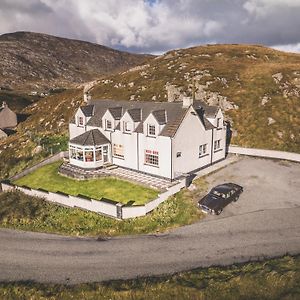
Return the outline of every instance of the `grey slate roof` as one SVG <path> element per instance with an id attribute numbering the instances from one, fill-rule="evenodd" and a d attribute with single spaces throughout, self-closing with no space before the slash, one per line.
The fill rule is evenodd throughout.
<path id="1" fill-rule="evenodd" d="M 102 118 L 108 108 L 111 111 L 121 107 L 123 108 L 122 113 L 126 111 L 130 114 L 134 121 L 141 122 L 137 127 L 135 131 L 141 133 L 143 132 L 143 123 L 151 112 L 160 124 L 166 124 L 160 134 L 162 136 L 173 137 L 182 121 L 188 109 L 182 107 L 182 102 L 154 102 L 114 100 L 108 99 L 102 100 L 94 100 L 91 102 L 94 107 L 94 114 L 88 122 L 87 125 L 97 127 L 102 127 Z M 219 108 L 209 106 L 201 101 L 194 101 L 193 107 L 198 110 L 202 107 L 202 114 L 201 119 L 206 129 L 210 129 L 214 127 L 206 118 L 217 112 Z"/>
<path id="2" fill-rule="evenodd" d="M 120 120 L 122 116 L 122 114 L 123 108 L 121 107 L 113 107 L 108 109 L 114 118 L 116 120 Z"/>
<path id="3" fill-rule="evenodd" d="M 129 109 L 128 112 L 131 117 L 132 118 L 134 122 L 140 122 L 141 120 L 142 115 L 142 111 L 141 108 L 135 108 L 133 109 Z"/>
<path id="4" fill-rule="evenodd" d="M 155 118 L 159 124 L 165 124 L 166 122 L 166 112 L 163 108 L 163 110 L 152 111 L 154 112 L 152 113 Z"/>
<path id="5" fill-rule="evenodd" d="M 81 109 L 83 113 L 86 117 L 91 117 L 93 115 L 94 105 L 88 105 L 84 106 L 81 106 Z"/>
<path id="6" fill-rule="evenodd" d="M 106 144 L 110 143 L 110 142 L 98 129 L 94 129 L 89 131 L 88 131 L 70 140 L 70 143 L 73 144 L 84 146 L 94 146 Z"/>
<path id="7" fill-rule="evenodd" d="M 0 129 L 11 128 L 17 126 L 17 115 L 7 106 L 5 107 L 0 107 Z"/>

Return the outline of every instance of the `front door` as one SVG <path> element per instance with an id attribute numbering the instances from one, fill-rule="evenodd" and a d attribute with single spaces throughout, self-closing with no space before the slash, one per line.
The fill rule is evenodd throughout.
<path id="1" fill-rule="evenodd" d="M 108 147 L 109 146 L 103 146 L 103 162 L 104 164 L 108 162 L 109 162 Z"/>

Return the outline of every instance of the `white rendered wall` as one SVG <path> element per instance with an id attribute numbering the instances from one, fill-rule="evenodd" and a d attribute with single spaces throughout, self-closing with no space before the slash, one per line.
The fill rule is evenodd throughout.
<path id="1" fill-rule="evenodd" d="M 113 164 L 114 164 L 128 168 L 134 169 L 138 169 L 137 147 L 137 133 L 126 134 L 118 130 L 116 130 L 112 135 L 112 139 L 111 146 L 113 149 L 113 144 L 123 145 L 124 155 L 124 159 L 112 156 L 112 160 Z"/>
<path id="2" fill-rule="evenodd" d="M 171 139 L 168 137 L 160 136 L 156 137 L 148 137 L 142 134 L 138 134 L 139 146 L 139 169 L 140 171 L 163 177 L 171 179 Z M 145 164 L 145 150 L 159 151 L 159 167 L 154 166 L 150 166 Z"/>
<path id="3" fill-rule="evenodd" d="M 181 175 L 181 174 L 190 172 L 194 170 L 205 166 L 211 163 L 211 148 L 212 130 L 206 130 L 197 115 L 191 114 L 194 113 L 194 109 L 191 107 L 188 111 L 173 140 L 172 150 L 173 160 L 173 173 L 175 178 Z M 207 144 L 206 154 L 199 158 L 199 145 Z M 181 157 L 177 157 L 177 152 L 181 152 Z"/>
<path id="4" fill-rule="evenodd" d="M 221 140 L 220 145 L 220 149 L 219 149 L 215 151 L 213 149 L 213 157 L 212 162 L 215 162 L 224 158 L 225 158 L 226 150 L 226 126 L 223 126 L 223 115 L 221 110 L 219 110 L 217 114 L 215 119 L 216 120 L 219 118 L 220 118 L 220 124 L 219 128 L 214 129 L 213 132 L 213 139 L 214 141 L 219 140 Z M 215 121 L 215 125 L 217 125 L 216 122 L 216 121 Z"/>

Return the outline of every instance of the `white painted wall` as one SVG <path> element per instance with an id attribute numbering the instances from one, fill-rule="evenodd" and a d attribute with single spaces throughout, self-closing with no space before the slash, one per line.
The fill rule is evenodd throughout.
<path id="1" fill-rule="evenodd" d="M 145 135 L 148 135 L 148 125 L 154 125 L 155 127 L 155 132 L 157 137 L 158 135 L 159 134 L 162 127 L 160 126 L 155 117 L 151 114 L 149 114 L 149 115 L 146 119 L 143 124 L 143 130 Z"/>
<path id="2" fill-rule="evenodd" d="M 124 153 L 124 159 L 112 156 L 112 163 L 123 167 L 134 169 L 138 169 L 138 160 L 137 147 L 138 149 L 137 140 L 137 133 L 126 134 L 121 131 L 117 130 L 112 134 L 112 140 L 111 144 L 113 149 L 113 144 L 116 144 L 123 145 Z"/>
<path id="3" fill-rule="evenodd" d="M 138 134 L 139 154 L 139 169 L 140 171 L 163 177 L 171 179 L 171 139 L 168 137 L 160 136 L 156 137 L 148 137 L 142 134 Z M 145 162 L 145 150 L 159 151 L 159 165 L 158 167 L 146 165 Z"/>
<path id="4" fill-rule="evenodd" d="M 175 178 L 183 174 L 205 166 L 211 163 L 211 142 L 212 134 L 210 129 L 206 131 L 202 123 L 198 117 L 195 113 L 194 109 L 190 107 L 182 123 L 178 129 L 173 140 L 172 150 L 173 162 L 173 175 Z M 205 155 L 199 158 L 199 146 L 207 143 L 207 150 Z M 181 152 L 181 157 L 177 157 L 177 152 Z"/>
<path id="5" fill-rule="evenodd" d="M 216 127 L 217 123 L 216 119 L 220 118 L 220 123 L 219 127 L 213 130 L 213 141 L 220 140 L 221 140 L 220 147 L 221 150 L 218 150 L 214 151 L 213 149 L 213 155 L 212 162 L 215 162 L 224 158 L 225 158 L 226 150 L 226 126 L 223 126 L 223 115 L 221 110 L 219 110 L 213 123 Z"/>
<path id="6" fill-rule="evenodd" d="M 87 121 L 91 118 L 86 118 L 81 109 L 79 108 L 75 114 L 75 124 L 71 123 L 69 125 L 69 131 L 70 139 L 71 139 L 86 132 L 86 125 Z M 80 126 L 78 122 L 80 116 L 81 117 L 83 118 L 84 125 L 82 126 Z"/>

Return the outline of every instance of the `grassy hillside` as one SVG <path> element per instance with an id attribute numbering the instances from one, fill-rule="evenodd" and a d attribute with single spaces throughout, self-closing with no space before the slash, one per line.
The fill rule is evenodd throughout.
<path id="1" fill-rule="evenodd" d="M 242 146 L 263 148 L 300 152 L 300 55 L 282 52 L 259 46 L 235 45 L 213 45 L 172 51 L 151 60 L 146 64 L 115 75 L 105 77 L 92 91 L 93 99 L 110 98 L 155 101 L 180 100 L 184 94 L 191 96 L 194 84 L 196 97 L 204 100 L 209 104 L 220 105 L 225 112 L 226 119 L 230 121 L 233 134 L 232 143 Z M 37 102 L 25 108 L 22 112 L 31 116 L 18 126 L 18 134 L 0 142 L 0 178 L 8 176 L 40 159 L 48 153 L 34 154 L 34 149 L 38 146 L 41 139 L 52 136 L 49 147 L 57 147 L 57 139 L 67 139 L 68 122 L 76 110 L 82 102 L 82 89 L 71 89 L 41 99 Z"/>
<path id="2" fill-rule="evenodd" d="M 272 300 L 276 299 L 295 300 L 300 298 L 300 257 L 291 257 L 287 256 L 283 258 L 268 260 L 262 263 L 255 262 L 227 267 L 214 267 L 176 274 L 171 276 L 167 276 L 144 278 L 139 278 L 131 280 L 123 280 L 100 283 L 83 284 L 79 285 L 49 284 L 40 284 L 32 282 L 10 283 L 0 283 L 0 297 L 10 300 L 21 299 L 98 299 L 124 300 L 153 299 L 158 300 L 191 299 L 195 300 L 242 299 L 246 300 L 255 299 L 268 299 Z"/>
<path id="3" fill-rule="evenodd" d="M 146 65 L 138 70 L 134 68 L 130 71 L 113 76 L 102 81 L 92 92 L 94 98 L 119 98 L 155 101 L 179 100 L 183 94 L 191 95 L 194 81 L 197 98 L 204 99 L 207 103 L 221 106 L 225 112 L 227 119 L 231 121 L 233 132 L 233 143 L 243 146 L 284 150 L 300 152 L 300 136 L 299 132 L 300 124 L 300 55 L 282 52 L 259 46 L 235 45 L 213 45 L 209 46 L 197 47 L 181 50 L 171 51 L 152 60 Z"/>
<path id="4" fill-rule="evenodd" d="M 13 33 L 0 35 L 0 54 L 1 58 L 0 65 L 0 86 L 10 88 L 15 90 L 42 91 L 57 87 L 66 87 L 75 86 L 94 79 L 104 75 L 110 74 L 142 63 L 151 56 L 147 55 L 133 54 L 116 50 L 100 45 L 87 42 L 57 37 L 45 34 L 29 32 L 17 32 Z"/>

